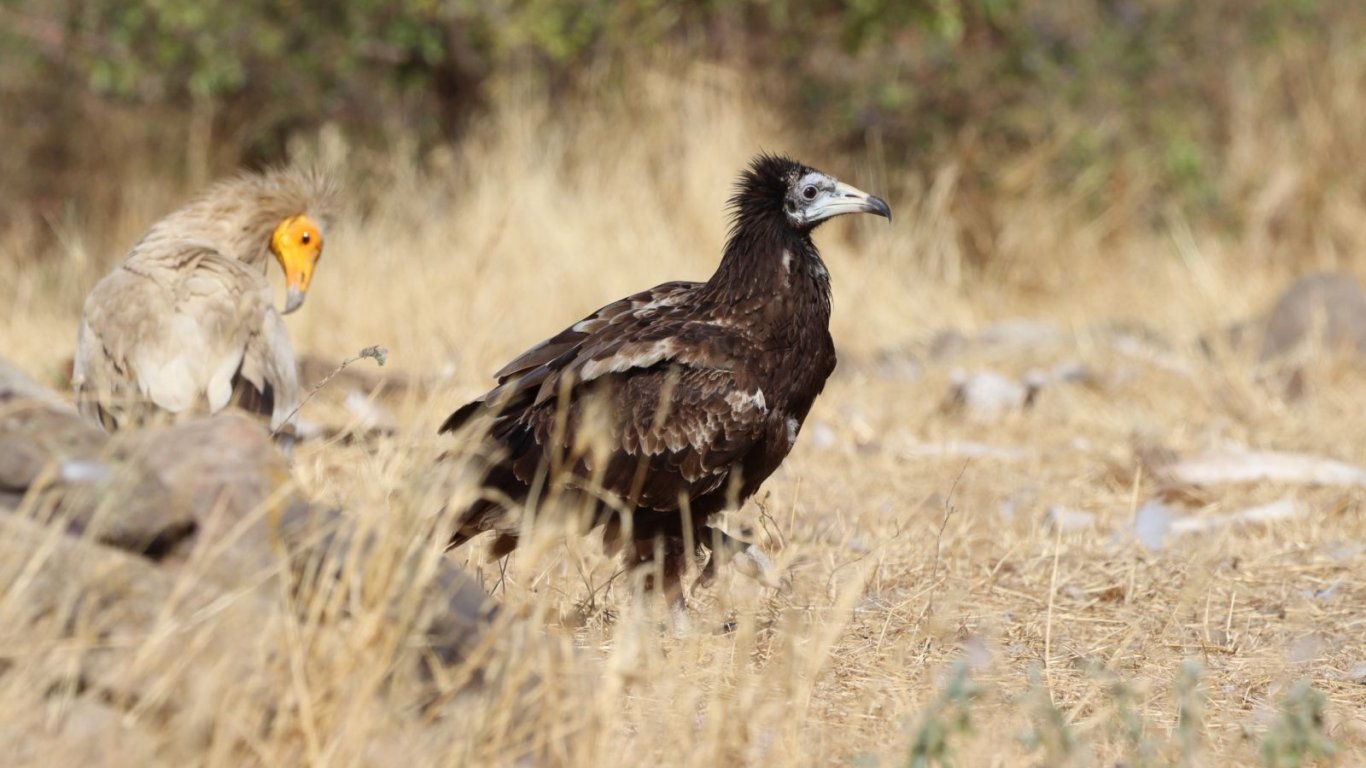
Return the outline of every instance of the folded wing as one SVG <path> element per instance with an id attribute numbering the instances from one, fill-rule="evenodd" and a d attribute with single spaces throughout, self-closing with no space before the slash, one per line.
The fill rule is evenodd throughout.
<path id="1" fill-rule="evenodd" d="M 492 418 L 486 432 L 504 452 L 486 482 L 514 499 L 549 466 L 565 468 L 568 483 L 636 508 L 675 512 L 685 500 L 722 489 L 737 463 L 765 433 L 768 411 L 763 394 L 739 357 L 746 344 L 731 327 L 697 320 L 681 310 L 697 283 L 669 283 L 611 304 L 523 354 L 499 372 L 499 386 L 456 412 L 442 425 L 442 431 L 456 430 L 480 414 Z M 468 536 L 485 527 L 476 519 L 493 505 L 475 506 L 463 523 Z"/>
<path id="2" fill-rule="evenodd" d="M 253 268 L 206 245 L 187 243 L 172 254 L 160 254 L 157 260 L 130 261 L 106 276 L 87 297 L 72 377 L 81 410 L 112 429 L 144 418 L 154 409 L 177 413 L 195 409 L 219 410 L 233 400 L 235 391 L 254 390 L 256 397 L 241 397 L 243 403 L 282 418 L 297 401 L 297 381 L 292 352 L 278 314 L 271 304 L 268 282 Z"/>

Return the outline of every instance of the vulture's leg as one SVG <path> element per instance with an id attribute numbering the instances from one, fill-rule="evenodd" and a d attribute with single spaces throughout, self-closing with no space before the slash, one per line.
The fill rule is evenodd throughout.
<path id="1" fill-rule="evenodd" d="M 519 541 L 519 532 L 499 531 L 497 536 L 489 548 L 488 558 L 492 560 L 504 557 L 508 555 L 517 548 Z"/>
<path id="2" fill-rule="evenodd" d="M 682 584 L 682 579 L 687 567 L 685 539 L 677 535 L 662 534 L 654 539 L 636 540 L 634 544 L 633 561 L 629 564 L 631 568 L 650 567 L 661 554 L 660 571 L 662 585 L 656 583 L 656 573 L 646 574 L 644 585 L 647 591 L 662 591 L 666 599 L 673 622 L 675 632 L 679 634 L 686 632 L 690 625 L 687 613 L 687 605 Z"/>

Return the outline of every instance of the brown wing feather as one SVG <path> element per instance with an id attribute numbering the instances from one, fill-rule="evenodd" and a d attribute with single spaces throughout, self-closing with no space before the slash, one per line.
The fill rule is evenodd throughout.
<path id="1" fill-rule="evenodd" d="M 637 508 L 676 513 L 684 497 L 695 499 L 724 488 L 735 468 L 765 435 L 769 411 L 757 381 L 744 361 L 755 343 L 731 325 L 700 319 L 695 310 L 697 283 L 668 283 L 608 305 L 520 356 L 499 372 L 499 386 L 450 415 L 441 431 L 457 429 L 480 412 L 493 417 L 485 432 L 500 448 L 501 458 L 486 476 L 485 485 L 512 499 L 521 499 L 539 474 L 552 465 L 567 471 L 566 484 L 594 494 L 607 494 Z M 465 512 L 455 543 L 501 523 L 501 506 L 492 500 L 477 503 Z"/>
<path id="2" fill-rule="evenodd" d="M 677 281 L 663 284 L 617 301 L 600 308 L 588 316 L 554 336 L 537 344 L 520 355 L 495 374 L 495 378 L 502 384 L 512 377 L 526 373 L 551 362 L 576 348 L 586 340 L 601 333 L 621 320 L 629 318 L 643 308 L 670 306 L 679 295 L 693 290 L 700 284 L 688 282 Z"/>
<path id="3" fill-rule="evenodd" d="M 553 458 L 574 457 L 573 473 L 580 484 L 594 479 L 605 490 L 634 507 L 677 511 L 682 497 L 692 498 L 715 491 L 725 482 L 735 463 L 763 436 L 768 411 L 761 394 L 742 372 L 667 363 L 652 367 L 605 375 L 596 386 L 577 390 L 568 403 L 567 429 L 557 430 L 556 417 L 560 402 L 551 399 L 504 418 L 493 434 L 514 453 L 509 458 L 516 479 L 526 484 Z"/>
<path id="4" fill-rule="evenodd" d="M 526 406 L 534 400 L 543 400 L 542 395 L 554 392 L 563 371 L 574 370 L 588 360 L 605 356 L 609 347 L 628 343 L 659 314 L 678 304 L 695 290 L 700 283 L 677 281 L 666 283 L 606 305 L 558 334 L 530 348 L 495 374 L 499 385 L 483 396 L 461 407 L 444 421 L 439 431 L 444 433 L 457 429 L 477 413 L 487 410 L 502 412 Z"/>

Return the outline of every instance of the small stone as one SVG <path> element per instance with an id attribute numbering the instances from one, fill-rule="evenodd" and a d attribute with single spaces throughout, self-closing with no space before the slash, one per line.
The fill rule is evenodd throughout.
<path id="1" fill-rule="evenodd" d="M 1093 513 L 1056 506 L 1051 506 L 1046 509 L 1044 519 L 1045 524 L 1051 529 L 1065 532 L 1081 530 L 1093 527 L 1096 523 L 1096 517 Z"/>
<path id="2" fill-rule="evenodd" d="M 1313 600 L 1324 601 L 1329 601 L 1336 597 L 1343 582 L 1343 578 L 1337 578 L 1329 586 L 1318 589 L 1310 589 L 1303 591 L 1306 597 Z"/>
<path id="3" fill-rule="evenodd" d="M 1050 378 L 1054 381 L 1072 384 L 1089 385 L 1095 384 L 1098 380 L 1098 376 L 1081 362 L 1075 360 L 1062 363 L 1053 370 Z"/>
<path id="4" fill-rule="evenodd" d="M 951 376 L 951 387 L 944 404 L 945 410 L 964 409 L 972 419 L 988 423 L 1000 420 L 1007 412 L 1025 406 L 1031 397 L 1031 389 L 1020 382 L 997 373 L 988 371 L 969 374 L 961 370 L 955 370 Z"/>
<path id="5" fill-rule="evenodd" d="M 1136 514 L 1133 529 L 1135 535 L 1141 544 L 1150 551 L 1157 551 L 1163 548 L 1165 538 L 1170 530 L 1173 517 L 1173 510 L 1165 504 L 1154 499 L 1145 503 Z"/>

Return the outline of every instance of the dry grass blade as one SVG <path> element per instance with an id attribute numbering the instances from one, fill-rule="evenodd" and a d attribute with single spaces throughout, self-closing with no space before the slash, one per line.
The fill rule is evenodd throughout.
<path id="1" fill-rule="evenodd" d="M 334 378 L 352 364 L 362 359 L 374 359 L 378 365 L 382 367 L 387 363 L 388 351 L 386 347 L 378 345 L 372 345 L 361 350 L 355 355 L 345 359 L 325 377 L 315 384 L 309 392 L 287 416 L 281 426 L 272 432 L 272 437 L 276 436 L 286 425 L 290 424 L 304 406 Z"/>

